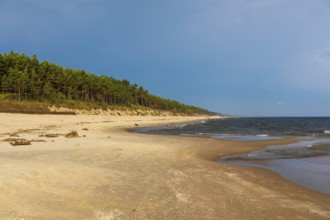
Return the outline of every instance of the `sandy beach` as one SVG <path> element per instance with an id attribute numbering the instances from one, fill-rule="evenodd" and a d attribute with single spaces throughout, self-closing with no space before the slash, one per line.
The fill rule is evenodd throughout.
<path id="1" fill-rule="evenodd" d="M 149 135 L 129 132 L 128 128 L 139 126 L 149 126 L 161 124 L 179 123 L 206 118 L 190 117 L 156 116 L 112 116 L 90 115 L 33 115 L 0 113 L 0 219 L 98 219 L 102 220 L 113 219 L 330 219 L 330 196 L 297 185 L 270 171 L 257 168 L 236 166 L 214 162 L 223 155 L 246 152 L 267 146 L 294 142 L 294 139 L 251 142 L 220 140 L 198 137 Z M 23 139 L 31 141 L 31 145 L 11 146 L 12 139 Z M 72 131 L 77 131 L 79 137 L 65 137 Z"/>

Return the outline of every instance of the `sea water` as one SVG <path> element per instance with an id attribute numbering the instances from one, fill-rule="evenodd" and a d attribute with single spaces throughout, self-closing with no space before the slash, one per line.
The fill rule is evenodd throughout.
<path id="1" fill-rule="evenodd" d="M 269 169 L 296 183 L 330 195 L 330 117 L 284 117 L 278 118 L 274 117 L 270 118 L 240 118 L 231 118 L 200 121 L 196 123 L 179 125 L 173 124 L 156 128 L 143 128 L 138 131 L 142 132 L 156 134 L 168 134 L 202 136 L 206 136 L 211 138 L 242 141 L 243 146 L 245 141 L 259 141 L 277 139 L 295 136 L 299 141 L 298 143 L 285 145 L 273 146 L 269 146 L 262 150 L 258 151 L 254 151 L 247 154 L 232 155 L 220 158 L 219 162 L 227 163 L 245 166 L 254 166 Z"/>
<path id="2" fill-rule="evenodd" d="M 254 166 L 268 169 L 276 172 L 280 174 L 284 177 L 296 183 L 330 195 L 330 139 L 326 138 L 302 138 L 298 143 L 285 145 L 269 146 L 262 150 L 258 151 L 254 151 L 247 154 L 239 154 L 226 156 L 220 159 L 220 162 L 245 166 Z"/>

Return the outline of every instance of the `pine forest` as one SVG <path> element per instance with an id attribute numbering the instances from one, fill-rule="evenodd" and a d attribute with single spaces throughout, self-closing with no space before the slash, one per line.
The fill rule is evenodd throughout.
<path id="1" fill-rule="evenodd" d="M 196 107 L 183 104 L 176 101 L 162 98 L 151 94 L 141 86 L 131 83 L 127 80 L 118 80 L 108 76 L 92 74 L 82 70 L 77 70 L 69 68 L 65 68 L 59 65 L 45 61 L 39 61 L 36 55 L 30 56 L 21 53 L 9 52 L 11 53 L 0 54 L 0 80 L 2 99 L 10 100 L 14 100 L 18 102 L 26 101 L 54 103 L 55 104 L 81 102 L 103 107 L 112 106 L 124 106 L 128 107 L 133 106 L 170 111 L 174 113 L 191 114 L 211 114 L 207 110 Z"/>

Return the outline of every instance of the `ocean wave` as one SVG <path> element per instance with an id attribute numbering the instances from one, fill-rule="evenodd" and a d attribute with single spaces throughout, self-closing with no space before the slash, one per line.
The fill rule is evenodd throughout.
<path id="1" fill-rule="evenodd" d="M 275 136 L 261 135 L 238 135 L 234 134 L 236 135 L 215 135 L 210 137 L 217 139 L 232 140 L 249 141 L 256 141 L 273 140 L 277 140 L 282 138 L 280 137 Z"/>
<path id="2" fill-rule="evenodd" d="M 225 120 L 207 120 L 202 119 L 202 120 L 189 123 L 179 124 L 170 124 L 166 126 L 162 126 L 155 129 L 150 129 L 146 131 L 146 133 L 165 134 L 177 135 L 182 134 L 190 134 L 206 136 L 240 136 L 267 137 L 282 136 L 291 137 L 305 137 L 309 138 L 314 137 L 319 138 L 323 137 L 328 139 L 330 136 L 330 117 L 328 118 L 229 118 Z"/>
<path id="3" fill-rule="evenodd" d="M 177 128 L 183 128 L 187 126 L 188 125 L 190 124 L 180 124 L 175 126 Z"/>

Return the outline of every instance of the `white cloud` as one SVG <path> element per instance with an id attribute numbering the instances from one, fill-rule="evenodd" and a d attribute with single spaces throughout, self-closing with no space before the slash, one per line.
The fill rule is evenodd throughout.
<path id="1" fill-rule="evenodd" d="M 310 51 L 304 54 L 306 62 L 308 63 L 323 64 L 330 65 L 330 46 L 328 47 L 321 48 L 314 50 Z"/>

